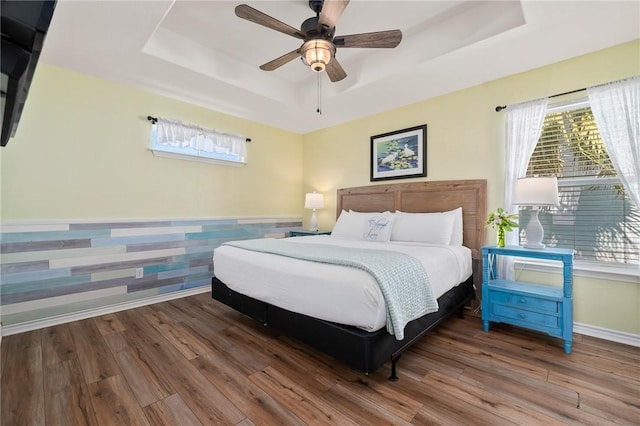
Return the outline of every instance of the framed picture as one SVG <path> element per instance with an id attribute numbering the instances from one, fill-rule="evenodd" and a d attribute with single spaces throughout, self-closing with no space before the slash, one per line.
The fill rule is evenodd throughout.
<path id="1" fill-rule="evenodd" d="M 419 126 L 377 135 L 371 137 L 371 181 L 427 176 L 426 163 L 426 124 Z"/>

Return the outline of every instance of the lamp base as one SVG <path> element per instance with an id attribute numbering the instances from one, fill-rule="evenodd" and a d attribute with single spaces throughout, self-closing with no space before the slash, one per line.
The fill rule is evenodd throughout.
<path id="1" fill-rule="evenodd" d="M 314 208 L 312 214 L 310 221 L 310 225 L 308 229 L 308 231 L 315 232 L 319 231 L 318 230 L 317 218 L 316 211 Z"/>
<path id="2" fill-rule="evenodd" d="M 538 249 L 545 248 L 545 246 L 542 242 L 544 235 L 544 231 L 539 221 L 538 214 L 538 209 L 534 208 L 531 213 L 530 220 L 526 228 L 526 243 L 523 247 L 533 249 Z"/>

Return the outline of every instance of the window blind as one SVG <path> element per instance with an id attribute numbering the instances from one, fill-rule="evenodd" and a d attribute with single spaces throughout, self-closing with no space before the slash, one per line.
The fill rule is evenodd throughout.
<path id="1" fill-rule="evenodd" d="M 640 213 L 625 192 L 604 146 L 590 107 L 583 102 L 580 106 L 547 113 L 541 135 L 528 164 L 527 176 L 557 176 L 561 206 L 541 209 L 539 216 L 545 232 L 544 243 L 549 246 L 575 249 L 576 260 L 622 264 L 640 264 Z M 519 223 L 528 223 L 530 211 L 521 207 Z M 520 228 L 521 244 L 526 238 L 524 229 Z"/>

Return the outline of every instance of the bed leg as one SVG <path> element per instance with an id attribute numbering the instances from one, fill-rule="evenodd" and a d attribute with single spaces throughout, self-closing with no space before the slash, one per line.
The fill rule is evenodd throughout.
<path id="1" fill-rule="evenodd" d="M 464 306 L 463 306 L 459 308 L 458 317 L 461 319 L 465 318 L 464 317 Z"/>
<path id="2" fill-rule="evenodd" d="M 391 374 L 389 378 L 390 381 L 398 381 L 398 378 L 396 372 L 396 365 L 402 354 L 398 354 L 396 357 L 392 357 L 391 362 L 392 362 L 391 369 Z"/>

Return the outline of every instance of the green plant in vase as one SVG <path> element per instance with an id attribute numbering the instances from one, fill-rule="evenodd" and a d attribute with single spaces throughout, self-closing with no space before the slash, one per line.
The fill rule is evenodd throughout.
<path id="1" fill-rule="evenodd" d="M 509 214 L 509 212 L 499 207 L 495 212 L 490 213 L 486 222 L 485 221 L 485 226 L 490 226 L 494 229 L 497 229 L 497 247 L 505 247 L 505 235 L 507 231 L 512 231 L 514 227 L 518 227 L 518 223 L 513 221 L 518 218 L 518 214 Z"/>

